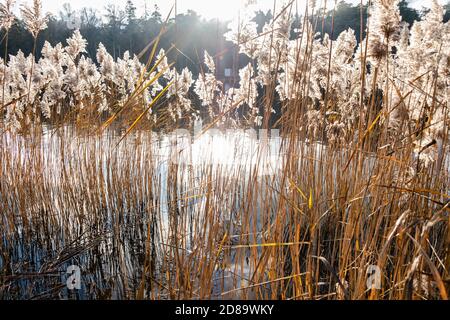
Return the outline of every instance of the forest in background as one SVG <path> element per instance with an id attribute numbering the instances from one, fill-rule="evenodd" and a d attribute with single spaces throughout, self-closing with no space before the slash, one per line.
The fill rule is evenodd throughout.
<path id="1" fill-rule="evenodd" d="M 99 43 L 102 43 L 114 58 L 122 57 L 125 51 L 129 51 L 131 55 L 140 53 L 159 34 L 166 19 L 161 13 L 157 5 L 150 9 L 146 8 L 142 15 L 138 15 L 136 6 L 132 0 L 128 0 L 126 6 L 122 7 L 112 4 L 106 6 L 102 13 L 89 7 L 76 11 L 67 3 L 63 5 L 63 9 L 57 14 L 52 15 L 48 24 L 48 28 L 39 35 L 36 53 L 39 54 L 46 40 L 52 45 L 59 43 L 65 44 L 66 39 L 70 38 L 75 28 L 79 27 L 81 34 L 88 41 L 87 54 L 92 60 L 96 62 L 96 53 Z M 204 50 L 208 51 L 213 56 L 222 55 L 220 69 L 232 67 L 236 52 L 229 50 L 231 44 L 226 42 L 223 36 L 227 29 L 228 21 L 207 20 L 194 11 L 190 10 L 186 13 L 180 14 L 168 20 L 166 31 L 161 38 L 160 47 L 166 50 L 176 43 L 176 48 L 168 56 L 176 61 L 177 70 L 187 67 L 196 75 L 200 72 L 199 63 L 202 59 Z M 315 23 L 318 31 L 323 31 L 330 34 L 332 39 L 336 39 L 339 34 L 349 28 L 353 28 L 357 40 L 361 40 L 361 14 L 360 5 L 353 5 L 341 0 L 335 9 L 333 22 L 333 11 L 321 12 L 309 18 Z M 20 49 L 27 55 L 33 51 L 33 38 L 26 29 L 23 21 L 17 20 L 9 33 L 8 54 L 16 54 Z M 408 2 L 404 0 L 400 2 L 400 13 L 403 20 L 411 25 L 413 21 L 420 20 L 428 9 L 417 10 L 408 6 Z M 273 17 L 271 12 L 257 11 L 254 20 L 260 28 Z M 444 23 L 450 19 L 450 2 L 444 6 L 445 10 Z M 297 17 L 292 27 L 292 34 L 303 17 Z M 367 6 L 363 7 L 363 21 L 367 21 Z M 0 52 L 5 53 L 5 42 L 1 42 L 0 47 Z M 248 62 L 241 60 L 240 65 Z M 4 29 L 0 36 L 4 38 Z M 146 57 L 142 56 L 142 61 L 146 61 Z M 366 29 L 364 24 L 362 30 Z"/>

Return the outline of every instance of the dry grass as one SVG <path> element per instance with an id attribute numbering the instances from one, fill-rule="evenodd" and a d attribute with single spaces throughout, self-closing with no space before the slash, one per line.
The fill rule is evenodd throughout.
<path id="1" fill-rule="evenodd" d="M 159 142 L 145 131 L 137 131 L 116 147 L 120 135 L 111 130 L 102 135 L 85 135 L 70 127 L 62 127 L 57 132 L 35 133 L 27 137 L 6 135 L 2 136 L 0 189 L 2 218 L 1 298 L 26 298 L 51 297 L 68 294 L 64 288 L 58 288 L 64 278 L 62 272 L 71 264 L 81 265 L 83 275 L 83 295 L 92 298 L 208 299 L 215 297 L 289 299 L 353 298 L 368 299 L 446 298 L 448 258 L 448 195 L 444 194 L 450 178 L 444 173 L 422 172 L 409 191 L 401 186 L 403 163 L 411 161 L 408 149 L 391 157 L 351 150 L 308 146 L 287 139 L 281 169 L 270 175 L 260 173 L 257 165 L 250 169 L 243 164 L 231 170 L 219 165 L 199 164 L 189 167 L 166 162 L 167 155 L 160 154 Z M 381 290 L 366 290 L 366 271 L 369 265 L 378 265 L 383 271 Z M 345 293 L 337 288 L 346 287 Z"/>
<path id="2" fill-rule="evenodd" d="M 307 47 L 299 71 L 295 98 L 283 103 L 281 120 L 276 125 L 281 128 L 281 144 L 276 171 L 265 173 L 258 163 L 265 157 L 261 145 L 253 155 L 260 161 L 252 162 L 244 147 L 232 146 L 236 153 L 233 168 L 201 162 L 191 166 L 168 161 L 169 155 L 177 156 L 176 148 L 153 136 L 151 129 L 139 126 L 131 107 L 120 114 L 125 130 L 115 129 L 113 125 L 104 130 L 96 130 L 101 120 L 86 113 L 48 128 L 39 125 L 22 134 L 2 133 L 0 155 L 0 247 L 0 299 L 35 299 L 65 297 L 80 297 L 94 299 L 213 299 L 217 298 L 272 299 L 448 299 L 450 258 L 450 181 L 447 136 L 442 139 L 443 157 L 431 166 L 423 168 L 413 156 L 413 143 L 406 143 L 394 149 L 384 148 L 392 139 L 379 123 L 381 112 L 373 97 L 369 103 L 361 99 L 361 117 L 349 136 L 358 136 L 356 143 L 305 143 L 313 138 L 307 130 L 300 130 L 309 101 L 308 96 L 312 51 Z M 74 264 L 82 267 L 82 291 L 70 292 L 64 287 L 66 267 Z M 275 95 L 276 77 L 260 99 L 264 107 L 264 123 L 267 128 Z M 368 269 L 373 264 L 381 269 L 381 290 L 367 288 Z M 362 77 L 363 85 L 375 88 L 376 76 L 369 83 Z M 333 101 L 326 100 L 322 115 Z M 395 90 L 387 80 L 387 93 Z M 409 174 L 408 168 L 418 168 L 414 175 Z"/>

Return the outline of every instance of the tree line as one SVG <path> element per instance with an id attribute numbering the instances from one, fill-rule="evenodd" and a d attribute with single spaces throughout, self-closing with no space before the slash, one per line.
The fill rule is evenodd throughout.
<path id="1" fill-rule="evenodd" d="M 82 35 L 88 40 L 87 55 L 95 61 L 97 48 L 100 42 L 104 44 L 108 51 L 115 57 L 122 56 L 125 51 L 135 54 L 141 53 L 151 41 L 157 37 L 166 20 L 156 5 L 149 10 L 145 9 L 143 13 L 138 16 L 136 7 L 132 0 L 128 0 L 124 8 L 113 4 L 107 5 L 102 13 L 90 8 L 86 8 L 76 11 L 68 4 L 64 4 L 61 11 L 57 14 L 51 16 L 47 29 L 40 34 L 37 45 L 38 55 L 46 40 L 53 45 L 64 41 L 71 36 L 75 28 L 79 28 Z M 220 62 L 226 65 L 230 65 L 236 54 L 226 45 L 223 35 L 227 30 L 227 22 L 205 19 L 194 11 L 190 10 L 167 20 L 166 31 L 160 39 L 159 47 L 167 50 L 175 44 L 168 57 L 175 58 L 177 69 L 188 67 L 194 74 L 198 74 L 200 70 L 198 62 L 202 60 L 203 50 L 207 50 L 213 56 L 222 55 Z M 329 33 L 334 40 L 343 31 L 349 28 L 354 29 L 357 40 L 364 38 L 365 25 L 361 26 L 361 20 L 365 23 L 367 16 L 367 6 L 353 5 L 341 0 L 334 11 L 321 12 L 317 15 L 309 17 L 310 21 L 315 25 L 318 31 Z M 9 32 L 8 54 L 15 54 L 21 49 L 26 55 L 33 51 L 33 38 L 26 30 L 22 21 L 19 18 Z M 407 1 L 403 0 L 400 4 L 400 11 L 403 20 L 411 25 L 413 21 L 421 19 L 427 9 L 417 10 L 408 6 Z M 254 20 L 260 28 L 273 17 L 271 12 L 257 11 Z M 445 21 L 450 20 L 450 1 L 446 6 Z M 293 26 L 293 31 L 304 18 L 297 16 Z M 0 52 L 5 53 L 5 41 L 0 44 Z M 146 59 L 145 53 L 141 59 Z"/>

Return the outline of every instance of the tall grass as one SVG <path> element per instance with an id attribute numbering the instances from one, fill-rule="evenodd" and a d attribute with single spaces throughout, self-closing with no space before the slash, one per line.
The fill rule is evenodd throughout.
<path id="1" fill-rule="evenodd" d="M 286 14 L 296 8 L 290 1 L 261 34 L 245 34 L 246 30 L 237 28 L 236 47 L 251 56 L 255 47 L 268 48 L 267 55 L 254 57 L 260 67 L 257 78 L 248 67 L 241 75 L 240 88 L 228 93 L 219 93 L 214 75 L 214 62 L 206 55 L 206 67 L 195 90 L 209 110 L 208 129 L 230 125 L 244 126 L 243 120 L 234 118 L 236 109 L 241 108 L 252 126 L 260 116 L 262 126 L 267 128 L 277 96 L 281 98 L 281 117 L 276 126 L 281 129 L 280 140 L 246 142 L 244 134 L 237 139 L 209 141 L 207 129 L 194 141 L 194 147 L 180 150 L 180 140 L 155 136 L 155 124 L 143 117 L 155 104 L 140 105 L 143 86 L 149 87 L 170 68 L 162 54 L 147 64 L 134 90 L 113 109 L 106 123 L 95 112 L 95 106 L 75 110 L 80 115 L 46 125 L 32 123 L 19 133 L 6 128 L 1 136 L 0 167 L 0 299 L 80 298 L 97 299 L 427 299 L 448 299 L 450 258 L 450 189 L 447 125 L 448 101 L 442 100 L 448 90 L 438 82 L 449 77 L 440 69 L 423 83 L 411 81 L 400 88 L 401 79 L 393 77 L 392 68 L 404 70 L 390 50 L 391 31 L 373 39 L 370 34 L 371 27 L 386 30 L 369 21 L 369 35 L 356 52 L 350 50 L 357 81 L 351 95 L 339 87 L 342 71 L 347 62 L 336 59 L 346 55 L 344 43 L 313 38 L 319 19 L 320 8 L 308 7 L 316 21 L 304 21 L 302 34 L 287 46 L 281 32 Z M 82 272 L 82 291 L 70 291 L 64 286 L 68 265 L 79 265 Z M 173 118 L 173 111 L 160 106 L 156 124 L 168 130 L 176 128 L 182 119 Z M 164 103 L 174 109 L 186 107 L 185 97 L 174 92 Z M 172 161 L 185 152 L 190 154 L 199 145 L 200 159 L 190 163 Z M 373 265 L 381 271 L 381 287 L 366 285 Z M 432 131 L 437 110 L 443 110 L 444 131 Z M 210 154 L 234 159 L 231 165 L 207 162 Z M 426 135 L 436 140 L 418 148 L 416 143 Z M 254 96 L 256 82 L 263 84 L 263 95 Z M 267 162 L 268 147 L 276 148 L 276 156 Z M 377 40 L 384 49 L 384 53 L 371 47 Z M 413 115 L 415 110 L 421 110 L 418 122 Z M 158 75 L 146 71 L 159 68 Z"/>

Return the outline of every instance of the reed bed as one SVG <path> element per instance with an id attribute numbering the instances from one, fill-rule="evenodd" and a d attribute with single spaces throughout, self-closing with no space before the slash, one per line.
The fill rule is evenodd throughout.
<path id="1" fill-rule="evenodd" d="M 145 131 L 128 136 L 124 142 L 116 147 L 121 134 L 111 130 L 101 135 L 84 135 L 69 127 L 35 133 L 31 136 L 6 135 L 2 137 L 0 194 L 2 209 L 1 298 L 43 298 L 70 297 L 75 294 L 63 287 L 67 267 L 74 264 L 82 267 L 83 290 L 77 293 L 81 298 L 162 299 L 257 298 L 274 299 L 364 299 L 445 298 L 446 261 L 448 246 L 448 199 L 430 191 L 449 186 L 449 176 L 424 173 L 410 191 L 398 186 L 402 173 L 401 163 L 409 159 L 411 153 L 405 152 L 405 159 L 392 159 L 361 153 L 346 171 L 342 170 L 351 154 L 351 150 L 331 150 L 320 145 L 314 146 L 286 141 L 278 159 L 272 159 L 283 168 L 269 173 L 242 151 L 234 150 L 233 156 L 240 162 L 231 169 L 225 165 L 197 162 L 189 165 L 171 160 L 181 150 Z M 367 271 L 368 265 L 378 265 L 383 271 L 382 290 L 367 290 Z M 262 154 L 262 144 L 257 144 L 257 152 Z M 204 151 L 212 150 L 205 144 Z"/>
<path id="2" fill-rule="evenodd" d="M 38 62 L 38 67 L 57 62 L 64 82 L 68 71 L 76 67 L 81 76 L 80 62 L 93 70 L 87 74 L 99 81 L 76 82 L 91 89 L 87 94 L 69 90 L 70 82 L 60 88 L 61 101 L 44 95 L 41 80 L 30 81 L 28 91 L 20 85 L 33 99 L 17 97 L 8 83 L 0 150 L 0 299 L 40 299 L 59 298 L 102 299 L 448 299 L 450 258 L 450 167 L 448 139 L 448 35 L 437 2 L 427 17 L 411 29 L 401 28 L 394 1 L 375 1 L 367 36 L 358 46 L 350 29 L 334 41 L 316 36 L 320 9 L 311 4 L 304 19 L 294 40 L 290 38 L 294 1 L 289 1 L 259 34 L 252 23 L 236 26 L 226 37 L 254 62 L 240 70 L 239 85 L 225 92 L 216 77 L 214 59 L 205 53 L 204 70 L 195 82 L 188 70 L 172 70 L 164 52 L 155 55 L 157 40 L 147 65 L 139 65 L 137 57 L 115 61 L 99 47 L 100 68 L 80 56 L 84 43 L 77 32 L 68 47 L 46 48 L 65 57 L 72 54 L 73 61 L 56 62 L 51 55 Z M 211 140 L 211 129 L 280 128 L 279 138 L 272 132 L 252 140 L 243 132 Z M 82 290 L 69 290 L 65 284 L 67 267 L 73 265 L 81 267 Z M 188 98 L 195 93 L 202 104 L 206 127 L 192 135 L 193 124 L 201 115 Z M 2 69 L 5 76 L 23 63 L 34 67 L 34 58 L 18 57 Z M 161 135 L 180 127 L 188 128 L 186 136 Z M 136 70 L 132 78 L 114 78 L 114 72 Z M 279 120 L 269 126 L 276 102 L 281 106 Z M 380 271 L 379 287 L 370 282 L 374 267 Z M 418 50 L 422 40 L 428 45 L 426 53 Z"/>

